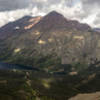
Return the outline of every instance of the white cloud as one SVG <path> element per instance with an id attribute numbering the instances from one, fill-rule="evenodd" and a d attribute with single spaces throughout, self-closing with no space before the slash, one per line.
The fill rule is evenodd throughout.
<path id="1" fill-rule="evenodd" d="M 26 9 L 22 9 L 22 10 L 8 11 L 4 12 L 0 12 L 0 26 L 2 26 L 9 22 L 17 20 L 19 18 L 23 17 L 25 15 L 29 14 L 28 10 Z"/>
<path id="2" fill-rule="evenodd" d="M 9 0 L 0 0 L 0 26 L 2 26 L 6 24 L 11 21 L 13 21 L 22 17 L 26 15 L 30 15 L 35 16 L 42 15 L 42 16 L 48 13 L 53 10 L 55 10 L 61 13 L 66 17 L 70 19 L 75 19 L 85 23 L 91 24 L 89 25 L 94 26 L 100 27 L 100 24 L 96 24 L 97 15 L 100 13 L 99 7 L 100 8 L 99 6 L 96 6 L 100 4 L 99 0 L 15 0 L 14 2 L 11 0 L 7 1 Z M 15 2 L 17 3 L 14 3 Z"/>

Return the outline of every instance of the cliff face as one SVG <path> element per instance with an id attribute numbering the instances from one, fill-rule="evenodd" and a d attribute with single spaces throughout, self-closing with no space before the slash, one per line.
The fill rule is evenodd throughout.
<path id="1" fill-rule="evenodd" d="M 100 39 L 99 41 L 100 36 L 99 33 L 92 31 L 91 27 L 85 24 L 82 24 L 77 21 L 71 20 L 66 19 L 64 16 L 54 11 L 43 17 L 34 17 L 36 18 L 29 17 L 25 17 L 15 22 L 7 24 L 7 25 L 0 29 L 0 36 L 3 37 L 0 41 L 0 51 L 1 49 L 0 55 L 0 59 L 6 62 L 17 63 L 25 65 L 32 65 L 33 67 L 34 58 L 38 63 L 39 58 L 46 57 L 49 55 L 54 61 L 50 61 L 52 62 L 55 62 L 55 58 L 56 59 L 61 59 L 61 64 L 68 64 L 79 63 L 86 64 L 88 65 L 92 63 L 98 63 L 96 62 L 100 61 L 100 52 L 99 54 L 100 46 Z M 56 58 L 55 56 L 56 54 Z"/>

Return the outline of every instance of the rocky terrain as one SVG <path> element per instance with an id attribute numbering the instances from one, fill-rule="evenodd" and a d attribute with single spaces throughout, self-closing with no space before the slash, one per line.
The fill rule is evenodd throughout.
<path id="1" fill-rule="evenodd" d="M 100 92 L 96 92 L 98 93 L 85 94 L 80 94 L 75 97 L 74 97 L 68 100 L 99 100 L 100 98 Z"/>

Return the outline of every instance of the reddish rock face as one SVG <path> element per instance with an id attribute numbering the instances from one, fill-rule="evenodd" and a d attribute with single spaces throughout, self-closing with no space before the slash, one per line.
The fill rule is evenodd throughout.
<path id="1" fill-rule="evenodd" d="M 33 26 L 34 28 L 34 25 L 38 23 L 42 18 L 43 17 L 39 16 L 34 18 L 29 19 L 28 23 L 29 21 L 29 24 L 23 28 L 26 29 L 24 30 L 31 29 Z"/>

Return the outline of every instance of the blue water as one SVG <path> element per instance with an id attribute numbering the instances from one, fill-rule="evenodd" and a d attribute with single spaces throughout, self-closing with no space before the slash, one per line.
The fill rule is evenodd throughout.
<path id="1" fill-rule="evenodd" d="M 36 71 L 40 70 L 37 68 L 25 66 L 17 65 L 5 63 L 0 63 L 0 69 L 9 70 L 17 69 L 20 70 L 38 70 Z"/>

